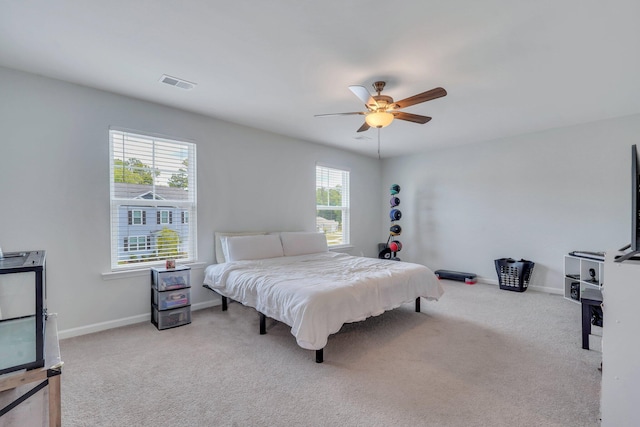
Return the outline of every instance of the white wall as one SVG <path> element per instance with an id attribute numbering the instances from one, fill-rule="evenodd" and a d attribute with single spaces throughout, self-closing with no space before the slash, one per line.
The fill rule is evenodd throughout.
<path id="1" fill-rule="evenodd" d="M 402 188 L 400 195 L 403 218 L 399 223 L 403 226 L 401 259 L 425 264 L 433 269 L 447 269 L 476 273 L 482 278 L 498 283 L 493 261 L 503 257 L 524 258 L 536 262 L 531 285 L 560 293 L 563 287 L 563 255 L 572 250 L 607 250 L 621 247 L 630 241 L 630 163 L 630 145 L 640 142 L 640 114 L 577 126 L 551 130 L 476 144 L 429 152 L 418 155 L 383 160 L 383 185 L 399 184 Z M 388 221 L 389 203 L 384 200 L 383 217 Z"/>
<path id="2" fill-rule="evenodd" d="M 149 313 L 149 272 L 136 276 L 104 280 L 102 274 L 110 271 L 108 129 L 112 126 L 191 140 L 197 143 L 198 199 L 198 259 L 207 264 L 213 261 L 213 231 L 272 230 L 315 230 L 315 162 L 351 169 L 352 234 L 353 254 L 376 255 L 377 232 L 382 227 L 379 215 L 381 179 L 380 162 L 376 159 L 228 123 L 211 118 L 101 91 L 0 67 L 0 139 L 0 245 L 4 251 L 47 249 L 47 295 L 49 311 L 59 313 L 58 325 L 64 337 L 143 320 Z M 200 267 L 192 272 L 192 300 L 197 306 L 216 301 L 212 293 L 201 287 L 203 272 Z"/>

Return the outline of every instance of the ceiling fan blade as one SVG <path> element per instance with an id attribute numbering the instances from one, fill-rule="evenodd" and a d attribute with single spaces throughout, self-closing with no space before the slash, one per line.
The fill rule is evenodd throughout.
<path id="1" fill-rule="evenodd" d="M 403 108 L 420 103 L 428 101 L 442 97 L 447 95 L 446 89 L 439 87 L 433 89 L 396 102 L 394 103 L 396 107 L 394 108 Z"/>
<path id="2" fill-rule="evenodd" d="M 393 112 L 394 117 L 397 119 L 408 121 L 421 124 L 424 124 L 430 121 L 432 118 L 430 117 L 419 115 L 403 112 Z"/>
<path id="3" fill-rule="evenodd" d="M 366 88 L 364 86 L 356 85 L 352 85 L 348 87 L 368 108 L 373 107 L 377 107 L 377 103 Z"/>
<path id="4" fill-rule="evenodd" d="M 357 131 L 358 132 L 362 132 L 367 130 L 371 127 L 365 122 Z"/>
<path id="5" fill-rule="evenodd" d="M 314 115 L 314 117 L 333 116 L 352 115 L 362 115 L 367 114 L 364 112 L 347 112 L 343 113 L 338 113 L 320 114 Z"/>

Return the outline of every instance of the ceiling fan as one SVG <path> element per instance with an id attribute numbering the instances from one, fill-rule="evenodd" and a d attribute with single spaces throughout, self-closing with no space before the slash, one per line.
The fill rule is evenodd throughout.
<path id="1" fill-rule="evenodd" d="M 378 81 L 372 84 L 378 95 L 371 95 L 367 89 L 363 86 L 357 85 L 352 85 L 348 87 L 358 98 L 364 102 L 367 111 L 315 115 L 314 117 L 344 115 L 365 115 L 365 122 L 356 132 L 366 131 L 371 127 L 380 128 L 388 126 L 395 119 L 403 120 L 421 124 L 424 124 L 431 120 L 431 117 L 408 113 L 399 110 L 413 105 L 446 96 L 447 94 L 446 90 L 440 87 L 409 97 L 399 101 L 395 101 L 390 96 L 380 95 L 386 83 L 383 81 Z"/>

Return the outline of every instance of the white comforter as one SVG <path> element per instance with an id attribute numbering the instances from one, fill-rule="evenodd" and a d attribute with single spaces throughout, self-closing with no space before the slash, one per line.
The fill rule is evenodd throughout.
<path id="1" fill-rule="evenodd" d="M 343 324 L 363 320 L 371 316 L 375 316 L 421 297 L 436 301 L 443 293 L 443 289 L 437 278 L 431 270 L 419 264 L 353 256 L 341 253 L 324 252 L 314 254 L 249 261 L 230 262 L 208 266 L 205 271 L 204 283 L 222 295 L 254 308 L 261 313 L 290 326 L 299 346 L 306 349 L 317 350 L 325 347 L 329 335 L 338 332 Z"/>

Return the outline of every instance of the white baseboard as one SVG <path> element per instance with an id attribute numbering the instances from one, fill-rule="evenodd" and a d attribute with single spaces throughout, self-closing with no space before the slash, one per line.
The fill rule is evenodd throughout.
<path id="1" fill-rule="evenodd" d="M 549 294 L 564 295 L 564 293 L 562 289 L 555 288 L 543 286 L 531 286 L 528 288 L 535 291 L 549 293 Z"/>
<path id="2" fill-rule="evenodd" d="M 58 331 L 58 335 L 59 339 L 69 338 L 88 334 L 138 323 L 149 322 L 151 313 L 149 313 L 123 318 L 105 322 L 97 323 L 85 326 Z M 220 305 L 221 301 L 205 301 L 207 302 L 196 303 L 191 306 L 191 310 L 195 311 L 215 306 Z"/>
<path id="3" fill-rule="evenodd" d="M 538 286 L 530 285 L 527 290 L 531 290 L 539 292 L 543 292 L 552 294 L 563 295 L 563 291 L 562 289 L 543 286 Z M 477 277 L 478 283 L 490 284 L 491 285 L 499 286 L 499 281 L 496 279 L 490 279 L 482 277 Z"/>
<path id="4" fill-rule="evenodd" d="M 110 321 L 93 324 L 76 328 L 74 328 L 58 331 L 59 339 L 69 338 L 79 336 L 128 325 L 150 321 L 150 312 L 148 313 Z M 540 286 L 529 286 L 529 290 L 554 294 L 563 295 L 562 289 Z M 194 304 L 190 307 L 194 311 L 220 305 L 221 301 L 208 301 Z M 477 282 L 497 286 L 499 285 L 498 280 L 481 277 L 477 277 Z"/>

